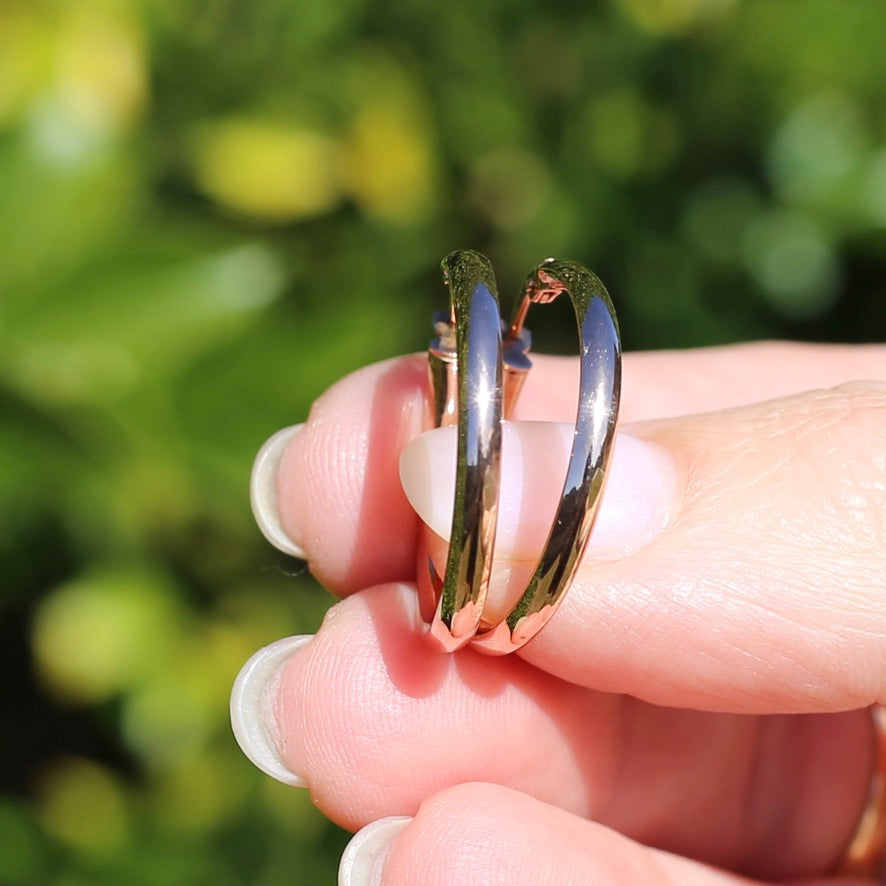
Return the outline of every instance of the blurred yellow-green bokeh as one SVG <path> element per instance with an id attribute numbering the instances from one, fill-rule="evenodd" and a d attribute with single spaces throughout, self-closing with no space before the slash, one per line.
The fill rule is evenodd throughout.
<path id="1" fill-rule="evenodd" d="M 576 258 L 597 269 L 615 297 L 627 348 L 680 347 L 771 336 L 873 342 L 886 334 L 886 6 L 866 0 L 491 0 L 440 4 L 346 0 L 0 0 L 0 623 L 5 713 L 0 761 L 0 884 L 107 884 L 331 884 L 346 835 L 324 821 L 307 798 L 254 772 L 232 741 L 226 708 L 231 681 L 250 652 L 280 635 L 314 631 L 331 600 L 298 563 L 275 553 L 252 525 L 246 488 L 252 455 L 273 430 L 302 418 L 322 388 L 356 366 L 426 345 L 432 309 L 445 301 L 437 263 L 452 248 L 471 245 L 492 257 L 503 293 L 512 292 L 532 264 L 549 255 Z M 538 349 L 569 350 L 571 331 L 552 322 L 535 330 Z"/>

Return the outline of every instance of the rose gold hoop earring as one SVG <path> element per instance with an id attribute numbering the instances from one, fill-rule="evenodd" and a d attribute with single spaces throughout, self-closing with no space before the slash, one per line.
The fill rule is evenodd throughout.
<path id="1" fill-rule="evenodd" d="M 546 543 L 531 579 L 519 600 L 504 620 L 494 625 L 481 622 L 472 645 L 482 651 L 492 654 L 507 654 L 520 648 L 540 631 L 553 615 L 571 584 L 591 533 L 605 483 L 619 410 L 621 381 L 621 350 L 618 326 L 611 300 L 601 280 L 579 263 L 549 259 L 530 274 L 508 332 L 505 349 L 520 341 L 524 319 L 531 304 L 548 304 L 565 292 L 572 302 L 578 324 L 580 369 L 579 394 L 573 443 L 560 502 Z"/>
<path id="2" fill-rule="evenodd" d="M 450 288 L 450 313 L 437 321 L 438 336 L 430 343 L 429 358 L 433 426 L 458 424 L 455 501 L 446 570 L 441 578 L 425 549 L 420 553 L 419 584 L 421 608 L 431 636 L 448 652 L 471 642 L 480 650 L 492 654 L 506 654 L 520 648 L 548 622 L 568 589 L 590 535 L 608 467 L 620 399 L 621 357 L 618 329 L 611 301 L 600 279 L 578 263 L 549 260 L 538 266 L 529 276 L 503 340 L 492 266 L 478 252 L 458 251 L 443 260 L 444 273 Z M 532 338 L 523 325 L 530 305 L 552 303 L 563 291 L 571 299 L 578 323 L 580 350 L 580 381 L 575 433 L 561 501 L 546 544 L 529 584 L 509 615 L 497 624 L 483 619 L 491 569 L 498 509 L 502 417 L 511 413 L 531 365 L 528 354 Z"/>
<path id="3" fill-rule="evenodd" d="M 418 568 L 421 607 L 431 635 L 446 652 L 458 649 L 473 637 L 479 624 L 488 589 L 498 511 L 503 403 L 501 321 L 494 275 L 488 259 L 478 253 L 466 250 L 452 253 L 443 262 L 444 278 L 450 288 L 450 311 L 435 322 L 437 333 L 428 350 L 433 427 L 458 424 L 458 445 L 455 497 L 449 552 L 444 573 L 441 577 L 429 556 L 426 569 Z"/>

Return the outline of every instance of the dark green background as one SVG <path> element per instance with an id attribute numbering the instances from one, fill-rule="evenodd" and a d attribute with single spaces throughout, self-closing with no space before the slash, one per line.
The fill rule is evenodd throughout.
<path id="1" fill-rule="evenodd" d="M 297 563 L 275 553 L 252 526 L 246 489 L 252 455 L 273 430 L 304 417 L 312 400 L 338 376 L 367 362 L 426 346 L 432 309 L 446 303 L 437 263 L 450 249 L 469 245 L 492 257 L 506 302 L 531 266 L 548 255 L 583 260 L 598 272 L 614 295 L 627 348 L 683 347 L 775 336 L 812 340 L 882 341 L 886 332 L 886 5 L 858 0 L 697 0 L 394 2 L 336 0 L 0 0 L 0 646 L 4 691 L 0 788 L 0 882 L 12 884 L 331 884 L 345 835 L 323 821 L 304 792 L 287 790 L 252 770 L 231 739 L 226 706 L 231 680 L 252 650 L 281 635 L 315 630 L 330 600 Z M 534 323 L 538 349 L 569 350 L 573 333 L 557 314 Z"/>

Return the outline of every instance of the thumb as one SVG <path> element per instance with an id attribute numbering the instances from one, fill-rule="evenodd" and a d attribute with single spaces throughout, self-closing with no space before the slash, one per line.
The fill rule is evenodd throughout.
<path id="1" fill-rule="evenodd" d="M 630 426 L 619 436 L 597 526 L 579 572 L 557 616 L 521 653 L 534 664 L 570 681 L 606 690 L 629 693 L 659 704 L 759 713 L 840 710 L 868 705 L 886 698 L 886 384 L 857 383 L 730 410 Z M 507 600 L 531 569 L 544 542 L 568 456 L 569 429 L 516 424 L 504 435 L 503 464 L 497 592 Z M 451 506 L 455 451 L 441 431 L 413 441 L 400 466 L 405 491 L 439 542 L 428 545 L 435 559 L 445 557 L 446 509 Z"/>

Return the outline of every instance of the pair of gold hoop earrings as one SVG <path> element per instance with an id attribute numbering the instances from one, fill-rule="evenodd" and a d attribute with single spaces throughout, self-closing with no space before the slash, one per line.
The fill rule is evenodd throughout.
<path id="1" fill-rule="evenodd" d="M 437 334 L 428 348 L 432 427 L 456 425 L 458 442 L 454 509 L 448 557 L 442 574 L 429 556 L 426 569 L 419 568 L 420 599 L 431 637 L 447 652 L 469 644 L 489 654 L 507 654 L 520 648 L 548 622 L 571 584 L 593 526 L 612 449 L 620 399 L 621 351 L 617 321 L 611 300 L 600 279 L 579 263 L 547 259 L 529 273 L 510 323 L 502 320 L 493 271 L 489 260 L 475 251 L 459 250 L 446 257 L 441 265 L 450 291 L 450 311 L 436 319 Z M 544 548 L 524 592 L 505 618 L 496 623 L 483 617 L 492 565 L 498 510 L 503 420 L 511 415 L 530 367 L 531 336 L 523 324 L 531 305 L 549 303 L 564 292 L 571 299 L 578 324 L 580 376 L 574 438 L 561 499 Z"/>

